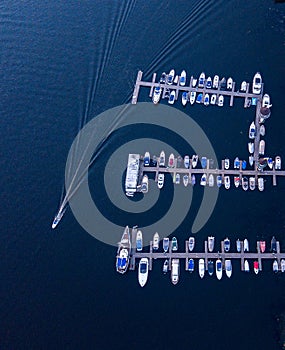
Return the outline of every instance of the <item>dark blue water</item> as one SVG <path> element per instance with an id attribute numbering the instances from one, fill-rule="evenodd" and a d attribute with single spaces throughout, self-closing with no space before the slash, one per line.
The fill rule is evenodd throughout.
<path id="1" fill-rule="evenodd" d="M 196 274 L 190 277 L 183 271 L 180 282 L 175 288 L 161 272 L 161 264 L 156 262 L 145 289 L 138 287 L 136 271 L 119 277 L 114 268 L 115 249 L 96 240 L 82 229 L 69 209 L 55 232 L 50 229 L 51 221 L 58 207 L 63 186 L 66 157 L 74 138 L 82 126 L 98 114 L 110 108 L 129 102 L 138 69 L 144 70 L 144 79 L 149 79 L 153 72 L 167 71 L 173 67 L 179 72 L 184 68 L 196 76 L 203 70 L 209 75 L 233 76 L 237 81 L 250 80 L 256 71 L 262 72 L 266 91 L 270 94 L 273 103 L 272 116 L 266 125 L 266 143 L 269 154 L 285 155 L 284 138 L 285 16 L 285 6 L 271 1 L 191 1 L 186 7 L 185 2 L 99 1 L 10 1 L 0 3 L 1 43 L 1 136 L 0 140 L 1 158 L 1 224 L 0 349 L 48 349 L 55 348 L 78 349 L 122 349 L 127 346 L 137 349 L 278 349 L 278 325 L 275 317 L 285 311 L 284 276 L 273 276 L 270 264 L 264 264 L 264 272 L 258 276 L 242 274 L 236 263 L 232 280 L 200 279 Z M 200 235 L 198 246 L 202 249 L 204 238 L 213 233 L 219 240 L 228 235 L 231 239 L 249 237 L 253 242 L 261 236 L 268 241 L 274 233 L 285 250 L 284 180 L 280 179 L 276 189 L 267 182 L 265 194 L 221 191 L 214 213 Z M 218 159 L 234 155 L 247 156 L 247 130 L 255 110 L 245 111 L 238 101 L 234 108 L 219 110 L 197 106 L 185 110 L 204 130 L 214 146 Z M 181 241 L 187 238 L 194 214 L 190 213 L 175 233 Z M 120 145 L 120 134 L 107 139 L 107 149 Z M 123 225 L 129 224 L 127 214 L 113 219 Z M 139 101 L 149 101 L 148 92 L 142 92 Z M 104 166 L 105 158 L 99 157 L 98 166 Z M 143 226 L 139 214 L 136 223 Z M 174 108 L 182 108 L 178 102 Z"/>

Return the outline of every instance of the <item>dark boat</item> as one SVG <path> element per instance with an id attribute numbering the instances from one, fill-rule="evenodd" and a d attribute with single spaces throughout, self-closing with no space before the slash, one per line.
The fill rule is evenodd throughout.
<path id="1" fill-rule="evenodd" d="M 271 240 L 271 251 L 274 253 L 278 252 L 277 251 L 277 242 L 275 236 L 273 236 Z"/>
<path id="2" fill-rule="evenodd" d="M 208 263 L 208 272 L 210 276 L 212 276 L 214 272 L 214 264 L 212 260 L 209 260 Z"/>

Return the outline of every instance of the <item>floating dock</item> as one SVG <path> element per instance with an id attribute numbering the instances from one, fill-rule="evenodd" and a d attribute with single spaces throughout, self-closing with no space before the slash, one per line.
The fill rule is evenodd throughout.
<path id="1" fill-rule="evenodd" d="M 225 252 L 224 247 L 224 241 L 221 241 L 221 250 L 218 252 L 208 252 L 208 241 L 204 242 L 204 252 L 189 252 L 188 247 L 188 240 L 185 241 L 185 252 L 172 251 L 171 246 L 171 240 L 170 243 L 170 248 L 167 253 L 155 251 L 153 251 L 153 242 L 150 240 L 149 252 L 136 252 L 136 238 L 137 228 L 133 228 L 131 235 L 132 247 L 130 257 L 130 261 L 129 270 L 135 270 L 136 266 L 136 259 L 147 258 L 149 259 L 149 270 L 152 270 L 153 260 L 160 259 L 169 259 L 169 263 L 172 259 L 185 259 L 185 270 L 188 270 L 188 259 L 205 259 L 205 269 L 208 270 L 208 260 L 212 260 L 221 259 L 223 263 L 223 269 L 224 267 L 224 263 L 226 259 L 240 259 L 241 269 L 244 272 L 244 260 L 254 260 L 259 262 L 259 270 L 262 271 L 262 260 L 277 260 L 279 272 L 281 269 L 281 259 L 285 259 L 285 253 L 280 253 L 280 244 L 278 240 L 276 243 L 276 252 L 266 252 L 262 253 L 260 250 L 260 242 L 257 241 L 257 253 L 249 252 L 244 252 L 243 241 L 241 241 L 241 252 Z M 171 262 L 169 264 L 169 271 L 171 268 Z"/>

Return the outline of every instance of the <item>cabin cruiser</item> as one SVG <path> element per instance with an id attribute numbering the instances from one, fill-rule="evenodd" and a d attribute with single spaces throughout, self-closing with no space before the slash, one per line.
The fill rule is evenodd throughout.
<path id="1" fill-rule="evenodd" d="M 255 190 L 256 182 L 255 181 L 255 177 L 249 177 L 249 186 L 250 190 L 253 190 L 251 191 Z"/>
<path id="2" fill-rule="evenodd" d="M 185 86 L 186 82 L 186 72 L 184 69 L 181 73 L 179 81 L 179 83 L 181 86 Z"/>
<path id="3" fill-rule="evenodd" d="M 280 156 L 276 156 L 275 159 L 275 170 L 280 170 L 281 168 L 281 157 Z"/>
<path id="4" fill-rule="evenodd" d="M 249 162 L 250 166 L 252 166 L 254 162 L 254 158 L 253 155 L 250 155 L 249 158 Z"/>
<path id="5" fill-rule="evenodd" d="M 128 226 L 126 226 L 122 235 L 121 240 L 118 245 L 118 247 L 116 259 L 116 269 L 118 273 L 124 274 L 127 270 L 129 263 L 129 262 L 131 247 L 130 235 Z"/>
<path id="6" fill-rule="evenodd" d="M 278 271 L 278 263 L 276 259 L 275 259 L 273 263 L 272 269 L 273 267 L 273 272 L 277 273 Z"/>
<path id="7" fill-rule="evenodd" d="M 206 87 L 207 89 L 211 89 L 212 87 L 212 81 L 211 77 L 208 77 L 206 81 Z"/>
<path id="8" fill-rule="evenodd" d="M 201 160 L 201 165 L 204 170 L 207 166 L 207 158 L 206 157 L 202 157 Z"/>
<path id="9" fill-rule="evenodd" d="M 213 236 L 209 236 L 208 239 L 208 250 L 209 252 L 213 252 L 214 248 L 214 246 L 215 238 Z"/>
<path id="10" fill-rule="evenodd" d="M 229 252 L 230 248 L 230 242 L 229 238 L 226 238 L 224 241 L 224 248 L 225 252 Z"/>
<path id="11" fill-rule="evenodd" d="M 184 158 L 184 166 L 185 168 L 189 168 L 190 163 L 190 159 L 188 155 L 187 154 Z"/>
<path id="12" fill-rule="evenodd" d="M 253 142 L 249 142 L 248 145 L 248 149 L 249 153 L 253 154 L 254 152 L 254 143 Z"/>
<path id="13" fill-rule="evenodd" d="M 228 278 L 230 278 L 232 274 L 232 264 L 230 259 L 226 259 L 225 262 L 225 271 Z"/>
<path id="14" fill-rule="evenodd" d="M 248 260 L 245 260 L 244 263 L 244 270 L 245 272 L 249 272 L 250 271 L 249 266 Z"/>
<path id="15" fill-rule="evenodd" d="M 209 187 L 213 187 L 214 185 L 214 175 L 212 174 L 210 174 L 208 179 Z"/>
<path id="16" fill-rule="evenodd" d="M 221 187 L 222 183 L 222 176 L 220 175 L 218 175 L 216 179 L 217 185 L 217 187 Z"/>
<path id="17" fill-rule="evenodd" d="M 240 165 L 240 161 L 238 157 L 237 156 L 234 160 L 234 167 L 235 169 L 239 169 Z"/>
<path id="18" fill-rule="evenodd" d="M 218 280 L 221 280 L 223 271 L 222 270 L 222 262 L 219 258 L 217 261 L 216 259 L 216 276 Z"/>
<path id="19" fill-rule="evenodd" d="M 189 182 L 189 177 L 187 174 L 183 176 L 183 183 L 186 188 Z"/>
<path id="20" fill-rule="evenodd" d="M 144 287 L 147 281 L 148 277 L 149 263 L 148 258 L 141 258 L 139 263 L 138 274 L 138 280 L 141 287 Z"/>
<path id="21" fill-rule="evenodd" d="M 165 275 L 168 271 L 169 267 L 169 260 L 167 259 L 165 259 L 163 266 L 163 272 Z"/>
<path id="22" fill-rule="evenodd" d="M 175 286 L 178 283 L 179 279 L 179 259 L 172 259 L 171 277 L 172 282 Z"/>
<path id="23" fill-rule="evenodd" d="M 228 170 L 230 166 L 230 161 L 227 157 L 224 161 L 224 165 L 225 169 L 227 169 Z"/>
<path id="24" fill-rule="evenodd" d="M 249 137 L 250 139 L 254 139 L 256 135 L 256 129 L 254 121 L 250 124 L 249 131 Z"/>
<path id="25" fill-rule="evenodd" d="M 249 186 L 248 185 L 248 181 L 247 177 L 243 176 L 245 177 L 242 177 L 242 189 L 245 191 L 247 191 Z"/>
<path id="26" fill-rule="evenodd" d="M 196 100 L 196 103 L 200 103 L 198 104 L 202 103 L 203 94 L 201 93 L 199 93 Z"/>
<path id="27" fill-rule="evenodd" d="M 205 74 L 206 73 L 202 72 L 199 77 L 198 84 L 198 88 L 203 88 L 205 83 Z"/>
<path id="28" fill-rule="evenodd" d="M 219 95 L 218 100 L 218 106 L 222 107 L 224 103 L 224 96 L 223 95 Z"/>
<path id="29" fill-rule="evenodd" d="M 198 263 L 199 270 L 199 274 L 200 278 L 203 278 L 205 274 L 205 263 L 204 259 L 199 259 L 199 265 Z"/>
<path id="30" fill-rule="evenodd" d="M 224 185 L 226 189 L 229 189 L 230 187 L 230 176 L 228 175 L 227 174 L 224 178 Z"/>
<path id="31" fill-rule="evenodd" d="M 208 272 L 210 276 L 212 276 L 214 272 L 214 264 L 212 260 L 208 260 Z"/>
<path id="32" fill-rule="evenodd" d="M 244 252 L 249 252 L 249 243 L 248 239 L 244 239 L 244 247 L 243 245 L 244 249 Z"/>
<path id="33" fill-rule="evenodd" d="M 241 92 L 245 92 L 247 87 L 247 85 L 246 81 L 243 81 L 241 84 L 240 92 L 241 90 Z"/>
<path id="34" fill-rule="evenodd" d="M 259 273 L 259 265 L 258 261 L 254 261 L 254 273 L 257 274 Z"/>
<path id="35" fill-rule="evenodd" d="M 173 237 L 171 243 L 171 250 L 173 251 L 177 251 L 178 249 L 178 245 L 177 238 L 175 237 Z"/>
<path id="36" fill-rule="evenodd" d="M 193 272 L 194 270 L 194 258 L 193 260 L 192 258 L 188 260 L 188 270 L 189 272 Z"/>
<path id="37" fill-rule="evenodd" d="M 209 94 L 205 94 L 204 101 L 204 105 L 207 106 L 209 105 L 210 101 Z"/>
<path id="38" fill-rule="evenodd" d="M 258 180 L 258 187 L 259 191 L 264 191 L 264 179 L 261 177 L 259 177 Z"/>
<path id="39" fill-rule="evenodd" d="M 190 252 L 193 251 L 195 244 L 195 238 L 193 237 L 189 237 L 188 246 L 188 248 Z"/>
<path id="40" fill-rule="evenodd" d="M 187 104 L 188 100 L 188 93 L 184 91 L 182 94 L 182 105 L 185 106 Z"/>
<path id="41" fill-rule="evenodd" d="M 149 184 L 148 177 L 147 175 L 144 175 L 142 180 L 141 187 L 141 192 L 145 194 L 146 193 L 148 192 L 148 188 Z"/>
<path id="42" fill-rule="evenodd" d="M 175 70 L 173 68 L 169 73 L 167 77 L 166 84 L 171 85 L 173 82 L 175 74 Z"/>
<path id="43" fill-rule="evenodd" d="M 236 188 L 238 188 L 240 184 L 240 177 L 239 176 L 235 176 L 234 179 L 234 184 Z"/>
<path id="44" fill-rule="evenodd" d="M 160 167 L 165 166 L 165 152 L 163 151 L 161 151 L 159 159 L 159 165 Z"/>
<path id="45" fill-rule="evenodd" d="M 176 95 L 175 90 L 172 90 L 169 96 L 168 103 L 172 105 L 173 103 L 174 105 Z"/>
<path id="46" fill-rule="evenodd" d="M 156 232 L 153 237 L 153 249 L 154 251 L 158 250 L 159 246 L 159 240 L 160 238 L 158 233 Z"/>
<path id="47" fill-rule="evenodd" d="M 196 92 L 195 91 L 191 91 L 190 94 L 190 96 L 189 101 L 192 106 L 195 102 L 196 96 Z"/>
<path id="48" fill-rule="evenodd" d="M 259 242 L 260 252 L 263 253 L 265 252 L 266 246 L 266 242 L 263 240 Z"/>
<path id="49" fill-rule="evenodd" d="M 161 94 L 162 90 L 160 86 L 156 86 L 154 89 L 154 91 L 152 99 L 153 103 L 156 104 L 160 101 Z"/>
<path id="50" fill-rule="evenodd" d="M 164 237 L 163 240 L 163 249 L 164 253 L 168 253 L 167 252 L 169 248 L 169 239 L 168 237 Z"/>
<path id="51" fill-rule="evenodd" d="M 195 168 L 197 166 L 198 162 L 198 155 L 193 155 L 192 158 L 192 163 L 191 161 L 192 165 L 192 168 Z"/>
<path id="52" fill-rule="evenodd" d="M 172 168 L 173 166 L 174 168 L 174 155 L 172 152 L 169 157 L 168 163 L 168 167 Z"/>
<path id="53" fill-rule="evenodd" d="M 237 252 L 241 252 L 241 241 L 238 239 L 237 238 L 236 245 Z"/>
<path id="54" fill-rule="evenodd" d="M 232 90 L 233 88 L 233 80 L 230 76 L 227 81 L 227 90 Z"/>
<path id="55" fill-rule="evenodd" d="M 207 177 L 205 173 L 204 173 L 201 178 L 200 183 L 201 186 L 206 186 L 207 181 Z"/>
<path id="56" fill-rule="evenodd" d="M 138 230 L 136 236 L 136 250 L 138 251 L 142 251 L 143 247 L 143 242 L 142 231 L 140 230 Z"/>
<path id="57" fill-rule="evenodd" d="M 210 104 L 215 105 L 217 100 L 217 95 L 215 94 L 213 94 L 211 95 Z"/>
<path id="58" fill-rule="evenodd" d="M 159 189 L 162 189 L 164 185 L 164 181 L 165 175 L 163 173 L 159 173 L 158 177 L 158 181 L 157 184 Z"/>
<path id="59" fill-rule="evenodd" d="M 276 253 L 277 251 L 277 242 L 275 236 L 273 236 L 271 240 L 271 252 Z"/>
<path id="60" fill-rule="evenodd" d="M 259 145 L 259 153 L 260 155 L 264 155 L 265 149 L 265 141 L 264 140 L 260 140 Z"/>
<path id="61" fill-rule="evenodd" d="M 218 89 L 219 83 L 219 76 L 217 75 L 215 75 L 213 79 L 213 87 L 214 89 Z"/>
<path id="62" fill-rule="evenodd" d="M 149 152 L 145 152 L 144 159 L 144 166 L 149 166 L 150 164 L 150 153 Z"/>
<path id="63" fill-rule="evenodd" d="M 252 88 L 253 94 L 260 94 L 261 92 L 262 83 L 262 79 L 260 73 L 258 72 L 254 75 L 253 82 L 253 90 Z"/>

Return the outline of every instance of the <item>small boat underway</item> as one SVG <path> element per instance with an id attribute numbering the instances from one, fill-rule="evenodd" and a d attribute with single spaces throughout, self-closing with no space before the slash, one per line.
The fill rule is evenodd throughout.
<path id="1" fill-rule="evenodd" d="M 206 73 L 202 72 L 199 77 L 198 83 L 198 87 L 201 88 L 203 88 L 205 83 L 205 74 Z"/>
<path id="2" fill-rule="evenodd" d="M 227 174 L 224 178 L 224 185 L 226 189 L 229 189 L 230 187 L 230 176 L 228 175 Z"/>
<path id="3" fill-rule="evenodd" d="M 275 170 L 280 170 L 281 168 L 281 157 L 280 156 L 276 156 L 275 159 Z"/>
<path id="4" fill-rule="evenodd" d="M 143 247 L 143 239 L 141 230 L 138 230 L 136 236 L 136 250 L 138 251 L 142 251 Z"/>
<path id="5" fill-rule="evenodd" d="M 163 240 L 163 249 L 165 253 L 168 251 L 169 247 L 169 238 L 168 237 L 164 237 Z"/>
<path id="6" fill-rule="evenodd" d="M 258 261 L 254 261 L 254 273 L 257 274 L 259 273 L 259 265 Z"/>
<path id="7" fill-rule="evenodd" d="M 189 272 L 193 272 L 194 270 L 194 261 L 192 258 L 188 260 L 188 270 Z"/>
<path id="8" fill-rule="evenodd" d="M 261 177 L 259 177 L 258 180 L 258 187 L 259 191 L 264 191 L 264 179 Z"/>
<path id="9" fill-rule="evenodd" d="M 273 236 L 271 240 L 271 252 L 276 253 L 277 251 L 277 242 L 275 236 Z"/>
<path id="10" fill-rule="evenodd" d="M 169 96 L 168 103 L 170 104 L 174 104 L 176 95 L 175 90 L 172 90 Z"/>
<path id="11" fill-rule="evenodd" d="M 216 262 L 216 276 L 218 280 L 221 280 L 222 276 L 222 262 L 219 258 Z"/>
<path id="12" fill-rule="evenodd" d="M 166 83 L 169 85 L 171 85 L 173 82 L 175 74 L 175 70 L 173 68 L 169 73 L 167 77 Z"/>
<path id="13" fill-rule="evenodd" d="M 148 277 L 149 263 L 148 258 L 141 258 L 139 263 L 138 276 L 138 280 L 141 287 L 144 287 L 147 281 Z"/>
<path id="14" fill-rule="evenodd" d="M 165 166 L 165 152 L 163 151 L 161 151 L 159 161 L 159 166 Z"/>
<path id="15" fill-rule="evenodd" d="M 244 252 L 249 252 L 249 243 L 248 239 L 244 239 Z"/>
<path id="16" fill-rule="evenodd" d="M 249 137 L 250 139 L 254 139 L 256 135 L 256 129 L 255 124 L 253 121 L 250 125 L 249 130 Z"/>
<path id="17" fill-rule="evenodd" d="M 233 80 L 230 76 L 227 81 L 227 90 L 232 90 L 233 88 Z"/>
<path id="18" fill-rule="evenodd" d="M 214 264 L 212 260 L 208 260 L 208 272 L 210 276 L 212 276 L 214 272 Z"/>
<path id="19" fill-rule="evenodd" d="M 255 185 L 256 187 L 255 181 L 255 177 L 249 177 L 249 186 L 250 190 L 255 190 Z"/>
<path id="20" fill-rule="evenodd" d="M 128 226 L 126 226 L 122 235 L 121 240 L 118 245 L 118 247 L 116 259 L 116 269 L 118 273 L 124 274 L 127 270 L 129 263 L 129 262 L 131 247 L 130 235 Z"/>
<path id="21" fill-rule="evenodd" d="M 189 168 L 190 163 L 190 159 L 188 155 L 187 154 L 184 158 L 184 164 L 185 168 Z"/>
<path id="22" fill-rule="evenodd" d="M 245 191 L 247 191 L 249 186 L 248 185 L 248 181 L 247 177 L 242 177 L 242 189 Z"/>
<path id="23" fill-rule="evenodd" d="M 224 241 L 224 248 L 225 252 L 229 252 L 230 248 L 230 242 L 229 238 L 226 238 Z"/>
<path id="24" fill-rule="evenodd" d="M 218 88 L 219 84 L 219 76 L 217 75 L 215 75 L 213 79 L 213 88 L 216 89 Z"/>
<path id="25" fill-rule="evenodd" d="M 264 155 L 265 149 L 265 141 L 264 140 L 260 140 L 259 145 L 259 153 L 260 155 Z"/>
<path id="26" fill-rule="evenodd" d="M 195 238 L 193 237 L 189 237 L 188 246 L 188 248 L 190 252 L 193 251 L 195 244 Z"/>
<path id="27" fill-rule="evenodd" d="M 198 264 L 199 268 L 199 274 L 200 278 L 203 278 L 205 274 L 205 264 L 204 259 L 199 259 L 199 266 Z"/>
<path id="28" fill-rule="evenodd" d="M 195 91 L 191 91 L 189 101 L 192 106 L 195 102 L 196 96 L 196 92 Z"/>
<path id="29" fill-rule="evenodd" d="M 192 168 L 195 168 L 197 166 L 198 162 L 198 155 L 193 155 L 192 158 L 191 165 L 192 163 Z"/>
<path id="30" fill-rule="evenodd" d="M 188 101 L 188 93 L 187 92 L 183 92 L 182 95 L 182 104 L 184 107 L 187 103 Z"/>
<path id="31" fill-rule="evenodd" d="M 171 276 L 172 283 L 175 285 L 178 283 L 179 279 L 179 259 L 172 259 L 172 263 Z"/>
<path id="32" fill-rule="evenodd" d="M 174 167 L 174 155 L 172 152 L 169 157 L 168 163 L 168 167 Z"/>
<path id="33" fill-rule="evenodd" d="M 225 169 L 227 169 L 228 170 L 230 166 L 230 161 L 227 157 L 224 161 L 224 165 Z"/>
<path id="34" fill-rule="evenodd" d="M 253 94 L 260 94 L 261 92 L 262 83 L 262 79 L 260 73 L 258 72 L 254 75 L 253 82 Z"/>
<path id="35" fill-rule="evenodd" d="M 186 72 L 184 69 L 181 73 L 179 81 L 179 83 L 181 86 L 185 86 L 186 82 Z"/>
<path id="36" fill-rule="evenodd" d="M 165 259 L 163 266 L 163 272 L 165 275 L 168 271 L 169 267 L 169 260 L 167 259 Z"/>
<path id="37" fill-rule="evenodd" d="M 225 269 L 227 277 L 230 278 L 232 274 L 232 264 L 230 259 L 226 259 L 225 262 Z"/>
<path id="38" fill-rule="evenodd" d="M 215 238 L 213 236 L 209 236 L 208 239 L 208 248 L 209 252 L 213 252 L 214 248 L 214 244 Z"/>
<path id="39" fill-rule="evenodd" d="M 148 180 L 148 176 L 146 175 L 144 175 L 142 180 L 141 187 L 141 192 L 143 193 L 147 193 L 148 191 L 148 183 L 149 185 Z"/>
<path id="40" fill-rule="evenodd" d="M 160 238 L 158 233 L 156 232 L 153 237 L 153 249 L 154 251 L 158 250 L 159 246 L 159 240 Z"/>
<path id="41" fill-rule="evenodd" d="M 244 263 L 244 270 L 245 272 L 249 272 L 250 268 L 249 270 L 249 265 L 248 260 L 245 260 Z"/>
<path id="42" fill-rule="evenodd" d="M 158 180 L 157 184 L 159 189 L 163 189 L 162 188 L 164 185 L 164 181 L 165 175 L 161 173 L 158 175 Z"/>
<path id="43" fill-rule="evenodd" d="M 222 95 L 221 94 L 218 98 L 218 106 L 222 107 L 224 103 L 224 96 Z"/>
<path id="44" fill-rule="evenodd" d="M 177 251 L 178 249 L 178 245 L 177 238 L 175 237 L 173 237 L 171 243 L 171 247 L 172 251 Z"/>
<path id="45" fill-rule="evenodd" d="M 276 259 L 275 259 L 273 263 L 273 267 L 272 265 L 273 269 L 273 272 L 277 273 L 278 271 L 278 263 Z"/>
<path id="46" fill-rule="evenodd" d="M 259 242 L 260 249 L 261 253 L 264 253 L 266 248 L 266 242 L 263 240 Z"/>

